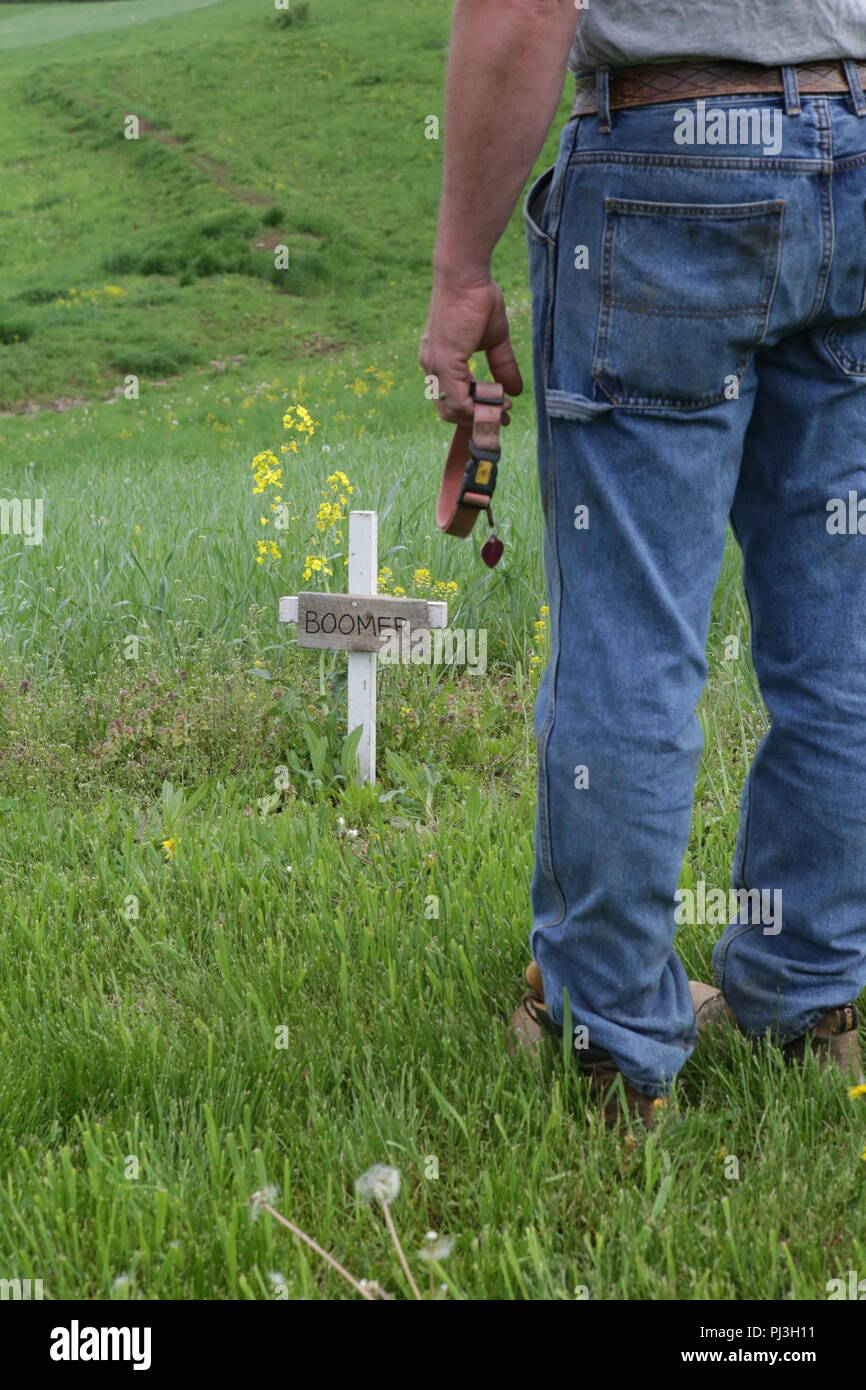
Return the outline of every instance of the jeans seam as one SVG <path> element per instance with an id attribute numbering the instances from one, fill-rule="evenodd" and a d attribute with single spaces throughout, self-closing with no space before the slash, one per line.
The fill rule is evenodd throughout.
<path id="1" fill-rule="evenodd" d="M 653 308 L 647 308 L 633 301 L 611 298 L 609 302 L 612 307 L 624 308 L 650 317 L 703 318 L 718 316 L 726 317 L 744 315 L 756 316 L 767 313 L 767 304 L 747 305 L 724 305 L 714 309 L 696 309 L 660 306 Z"/>
<path id="2" fill-rule="evenodd" d="M 859 376 L 866 375 L 866 362 L 860 362 L 849 354 L 838 338 L 838 324 L 833 324 L 827 331 L 824 337 L 824 344 L 829 354 L 844 373 L 850 376 Z"/>
<path id="3" fill-rule="evenodd" d="M 557 705 L 557 681 L 561 646 L 560 637 L 562 606 L 562 589 L 558 537 L 557 496 L 555 473 L 555 454 L 551 419 L 545 410 L 545 425 L 547 433 L 548 464 L 544 504 L 550 527 L 549 540 L 554 591 L 550 594 L 555 622 L 555 633 L 549 682 L 548 707 L 538 740 L 539 784 L 539 850 L 543 866 L 555 896 L 559 914 L 557 921 L 562 921 L 566 911 L 565 898 L 554 868 L 550 824 L 550 782 L 548 770 L 548 748 L 555 721 Z"/>
<path id="4" fill-rule="evenodd" d="M 814 321 L 824 304 L 830 279 L 835 250 L 835 222 L 833 208 L 833 150 L 832 123 L 826 102 L 817 101 L 816 106 L 817 124 L 822 151 L 828 163 L 828 171 L 820 176 L 817 186 L 820 224 L 822 237 L 822 255 L 816 280 L 815 296 L 806 321 Z"/>
<path id="5" fill-rule="evenodd" d="M 547 310 L 542 353 L 543 387 L 546 391 L 550 386 L 555 328 L 556 289 L 559 249 L 559 230 L 565 199 L 565 185 L 581 123 L 579 118 L 573 121 L 569 136 L 569 144 L 567 156 L 561 148 L 555 165 L 549 197 L 549 216 L 547 220 Z M 552 465 L 552 441 L 549 440 L 551 456 Z"/>
<path id="6" fill-rule="evenodd" d="M 754 763 L 754 757 L 747 772 L 744 786 L 740 828 L 731 875 L 733 887 L 748 890 L 745 872 L 748 853 L 752 810 L 752 770 Z M 728 931 L 720 947 L 718 967 L 715 972 L 718 984 L 724 994 L 724 977 L 729 947 L 744 931 L 753 929 L 754 924 L 741 924 L 740 930 Z M 749 593 L 744 581 L 744 590 L 750 621 L 750 634 L 754 636 L 754 623 Z M 729 520 L 736 541 L 742 553 L 742 545 L 732 513 Z"/>
<path id="7" fill-rule="evenodd" d="M 846 375 L 866 375 L 866 362 L 862 362 L 850 355 L 843 344 L 839 339 L 839 330 L 840 324 L 838 320 L 828 328 L 824 336 L 824 346 L 832 358 Z M 862 318 L 866 313 L 866 277 L 864 277 L 864 285 L 860 305 L 855 320 Z"/>
<path id="8" fill-rule="evenodd" d="M 659 156 L 627 152 L 586 150 L 571 156 L 570 165 L 589 164 L 611 164 L 652 168 L 682 169 L 708 173 L 716 169 L 730 169 L 734 171 L 770 172 L 795 176 L 828 174 L 832 172 L 832 157 L 803 157 L 799 158 L 716 156 L 711 157 L 676 155 Z M 838 162 L 839 172 L 859 167 L 866 162 L 866 153 L 841 157 Z"/>
<path id="9" fill-rule="evenodd" d="M 554 894 L 559 922 L 564 918 L 566 909 L 564 896 L 554 871 L 551 838 L 550 792 L 547 751 L 556 712 L 556 684 L 559 656 L 559 636 L 561 617 L 561 587 L 556 510 L 555 458 L 552 423 L 544 402 L 549 383 L 552 357 L 555 283 L 558 239 L 546 235 L 544 268 L 545 282 L 544 304 L 539 329 L 541 340 L 540 360 L 541 386 L 539 405 L 539 425 L 543 428 L 545 437 L 543 443 L 540 428 L 538 443 L 540 459 L 546 454 L 541 500 L 551 560 L 551 572 L 548 585 L 551 610 L 551 633 L 555 620 L 556 628 L 548 684 L 548 706 L 537 740 L 538 776 L 538 858 Z"/>

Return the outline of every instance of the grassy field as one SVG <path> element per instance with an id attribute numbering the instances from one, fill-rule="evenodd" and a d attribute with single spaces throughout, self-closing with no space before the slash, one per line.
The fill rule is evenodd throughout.
<path id="1" fill-rule="evenodd" d="M 552 1054 L 541 1067 L 507 1055 L 504 1030 L 527 958 L 534 780 L 532 706 L 545 644 L 530 401 L 521 400 L 510 431 L 501 491 L 507 565 L 488 573 L 472 548 L 435 535 L 432 506 L 448 432 L 433 420 L 416 359 L 426 300 L 442 146 L 424 138 L 424 117 L 439 112 L 449 1 L 311 0 L 308 16 L 282 28 L 266 0 L 131 0 L 119 4 L 0 5 L 0 451 L 0 496 L 44 498 L 44 544 L 0 536 L 0 954 L 0 1034 L 9 1063 L 0 1077 L 0 1277 L 43 1279 L 46 1298 L 344 1298 L 350 1291 L 266 1215 L 251 1219 L 250 1194 L 272 1184 L 275 1204 L 358 1275 L 410 1296 L 381 1220 L 354 1197 L 355 1178 L 375 1162 L 398 1166 L 404 1180 L 394 1217 L 411 1253 L 432 1228 L 457 1242 L 432 1275 L 444 1298 L 471 1299 L 825 1299 L 827 1280 L 866 1267 L 863 1235 L 866 1117 L 838 1083 L 782 1071 L 778 1056 L 729 1036 L 695 1054 L 680 1080 L 684 1126 L 648 1137 L 606 1134 L 590 1115 L 579 1079 Z M 315 525 L 337 471 L 341 496 L 380 513 L 380 561 L 408 594 L 452 584 L 451 625 L 487 629 L 489 674 L 393 667 L 381 672 L 381 784 L 374 792 L 343 778 L 344 662 L 299 652 L 276 620 L 277 597 L 300 589 L 306 556 L 324 557 L 342 589 L 346 527 Z M 766 723 L 751 667 L 738 567 L 732 550 L 716 598 L 702 717 L 707 741 L 683 883 L 727 884 L 742 776 Z M 255 563 L 264 499 L 253 495 L 252 457 L 293 439 L 299 449 L 281 456 L 291 517 L 279 560 Z M 529 374 L 529 310 L 521 226 L 515 218 L 498 257 L 521 361 Z M 687 968 L 708 979 L 712 927 L 680 931 Z M 299 403 L 316 423 L 308 440 L 280 422 Z M 289 270 L 273 271 L 275 245 L 289 247 Z M 724 659 L 728 634 L 742 638 L 740 658 Z M 128 115 L 140 120 L 139 140 L 123 138 Z"/>

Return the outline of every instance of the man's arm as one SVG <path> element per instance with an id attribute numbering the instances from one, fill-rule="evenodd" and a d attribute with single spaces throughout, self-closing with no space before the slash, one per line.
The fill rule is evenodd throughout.
<path id="1" fill-rule="evenodd" d="M 567 60 L 576 25 L 575 0 L 456 0 L 446 90 L 444 179 L 433 265 L 433 291 L 419 360 L 424 371 L 437 377 L 445 399 L 437 403 L 442 419 L 469 424 L 472 414 L 468 360 L 476 350 L 485 350 L 491 374 L 511 394 L 519 394 L 523 383 L 510 343 L 502 293 L 490 275 L 491 257 L 547 135 L 561 96 Z"/>

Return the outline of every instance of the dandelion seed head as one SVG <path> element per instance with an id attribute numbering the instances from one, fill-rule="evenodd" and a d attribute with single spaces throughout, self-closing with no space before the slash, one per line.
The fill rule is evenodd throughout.
<path id="1" fill-rule="evenodd" d="M 393 1296 L 385 1291 L 377 1281 L 361 1278 L 359 1282 L 360 1287 L 371 1294 L 375 1298 L 391 1301 Z"/>
<path id="2" fill-rule="evenodd" d="M 400 1190 L 400 1173 L 398 1169 L 385 1165 L 378 1164 L 371 1167 L 356 1180 L 356 1192 L 362 1200 L 370 1202 L 392 1203 L 397 1197 Z"/>
<path id="3" fill-rule="evenodd" d="M 272 1185 L 268 1185 L 255 1192 L 250 1198 L 252 1219 L 257 1219 L 264 1204 L 272 1205 L 279 1195 L 279 1189 Z"/>
<path id="4" fill-rule="evenodd" d="M 419 1258 L 429 1262 L 445 1260 L 451 1253 L 454 1246 L 454 1239 L 447 1236 L 438 1236 L 436 1232 L 431 1231 L 426 1234 L 424 1247 L 418 1253 Z"/>

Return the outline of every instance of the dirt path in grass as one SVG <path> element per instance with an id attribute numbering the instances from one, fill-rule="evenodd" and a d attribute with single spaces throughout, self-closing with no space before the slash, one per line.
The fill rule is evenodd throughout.
<path id="1" fill-rule="evenodd" d="M 184 141 L 170 132 L 158 128 L 144 119 L 139 119 L 139 132 L 170 148 L 182 153 L 189 163 L 211 179 L 213 183 L 234 199 L 251 205 L 270 206 L 273 200 L 268 196 L 235 184 L 231 181 L 226 165 L 215 157 L 205 154 L 185 154 Z"/>
<path id="2" fill-rule="evenodd" d="M 0 15 L 0 52 L 63 41 L 68 42 L 82 36 L 114 29 L 127 29 L 155 20 L 172 18 L 182 13 L 213 6 L 226 0 L 135 0 L 95 0 L 91 3 L 43 5 L 18 13 Z"/>

